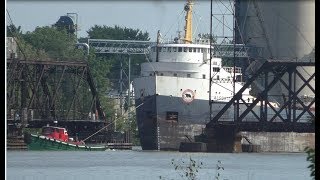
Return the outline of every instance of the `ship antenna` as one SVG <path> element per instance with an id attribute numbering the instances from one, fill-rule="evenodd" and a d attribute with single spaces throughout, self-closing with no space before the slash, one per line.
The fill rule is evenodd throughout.
<path id="1" fill-rule="evenodd" d="M 192 9 L 193 3 L 192 1 L 194 0 L 187 0 L 187 2 L 185 6 L 184 7 L 185 12 L 186 10 L 185 22 L 186 20 L 184 29 L 185 31 L 185 35 L 184 40 L 186 44 L 188 44 L 192 43 Z"/>

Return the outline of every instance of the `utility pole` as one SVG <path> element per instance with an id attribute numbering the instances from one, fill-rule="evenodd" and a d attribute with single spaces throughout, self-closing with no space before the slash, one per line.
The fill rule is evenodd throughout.
<path id="1" fill-rule="evenodd" d="M 236 57 L 235 53 L 236 43 L 235 45 L 236 41 L 236 24 L 235 19 L 236 21 L 235 16 L 235 0 L 233 2 L 233 98 L 235 95 L 235 81 L 236 65 Z M 237 110 L 238 106 L 237 106 L 234 101 L 233 103 L 234 107 L 234 122 L 238 121 L 237 120 Z"/>
<path id="2" fill-rule="evenodd" d="M 210 116 L 209 114 L 210 122 L 212 118 L 212 106 L 211 93 L 212 77 L 211 78 L 212 74 L 211 72 L 212 70 L 212 63 L 211 65 L 212 57 L 212 46 L 211 48 L 212 44 L 212 15 L 213 17 L 212 10 L 212 0 L 211 0 L 210 15 L 210 38 L 209 36 L 210 48 L 209 50 L 210 54 L 210 58 L 209 62 L 210 62 L 209 68 L 210 66 L 209 75 L 209 108 L 210 108 L 209 112 Z"/>

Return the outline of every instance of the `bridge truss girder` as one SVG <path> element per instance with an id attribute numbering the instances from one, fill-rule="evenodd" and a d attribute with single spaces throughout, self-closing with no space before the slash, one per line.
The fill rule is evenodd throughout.
<path id="1" fill-rule="evenodd" d="M 93 116 L 89 117 L 89 113 L 96 115 L 98 119 L 94 118 L 98 121 L 106 122 L 105 114 L 102 109 L 96 88 L 87 62 L 80 61 L 76 62 L 60 61 L 42 61 L 11 59 L 7 59 L 7 119 L 15 121 L 20 120 L 24 124 L 31 120 L 93 120 Z M 18 113 L 21 117 L 17 120 L 16 113 Z"/>
<path id="2" fill-rule="evenodd" d="M 207 125 L 207 127 L 212 127 L 222 125 L 233 125 L 240 131 L 266 131 L 289 132 L 293 131 L 298 132 L 314 132 L 314 122 L 311 122 L 315 117 L 311 107 L 315 104 L 315 97 L 314 99 L 315 89 L 310 85 L 310 81 L 315 79 L 315 74 L 310 74 L 310 77 L 306 78 L 297 70 L 297 67 L 314 66 L 314 62 L 300 62 L 281 60 L 267 60 L 260 64 L 248 79 L 246 83 L 223 108 L 217 114 Z M 253 84 L 259 77 L 263 77 L 264 88 L 257 95 L 256 99 L 249 103 L 242 98 L 242 94 L 246 88 Z M 270 102 L 270 90 L 279 82 L 288 92 L 287 98 L 284 98 L 284 102 L 277 108 Z M 306 86 L 313 92 L 313 99 L 306 104 L 298 95 Z M 234 121 L 222 121 L 220 117 L 234 104 Z M 250 112 L 256 119 L 253 121 L 246 121 L 245 119 Z M 243 112 L 239 112 L 239 103 L 245 104 L 246 108 Z M 303 83 L 300 87 L 296 86 L 297 77 L 299 77 Z M 309 121 L 300 119 L 306 114 L 310 117 Z M 272 109 L 273 114 L 269 117 L 268 110 Z M 286 110 L 286 118 L 280 113 Z M 254 111 L 253 109 L 259 107 L 259 112 Z M 283 78 L 286 74 L 288 78 Z M 209 103 L 214 103 L 213 101 Z"/>

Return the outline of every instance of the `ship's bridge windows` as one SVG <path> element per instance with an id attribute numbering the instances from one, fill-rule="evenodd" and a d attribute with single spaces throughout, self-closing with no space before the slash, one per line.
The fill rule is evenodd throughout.
<path id="1" fill-rule="evenodd" d="M 163 76 L 163 73 L 160 73 L 160 76 Z"/>
<path id="2" fill-rule="evenodd" d="M 168 50 L 167 48 L 168 52 L 171 52 L 171 49 L 173 48 L 169 47 L 168 46 Z"/>
<path id="3" fill-rule="evenodd" d="M 173 76 L 177 76 L 176 72 L 175 74 L 174 72 Z"/>
<path id="4" fill-rule="evenodd" d="M 177 48 L 175 47 L 173 47 L 173 52 L 177 52 Z"/>
<path id="5" fill-rule="evenodd" d="M 187 74 L 187 77 L 191 77 L 191 74 Z"/>
<path id="6" fill-rule="evenodd" d="M 178 52 L 182 52 L 182 47 L 178 47 Z"/>
<path id="7" fill-rule="evenodd" d="M 166 49 L 168 48 L 164 47 L 162 48 L 162 52 L 166 52 Z"/>
<path id="8" fill-rule="evenodd" d="M 184 47 L 184 52 L 187 52 L 188 51 L 188 47 Z"/>
<path id="9" fill-rule="evenodd" d="M 197 53 L 196 52 L 196 48 L 193 48 L 193 52 Z"/>
<path id="10" fill-rule="evenodd" d="M 200 48 L 197 48 L 197 52 L 200 53 Z"/>
<path id="11" fill-rule="evenodd" d="M 205 73 L 204 75 L 203 73 L 202 78 L 205 79 L 206 77 Z"/>
<path id="12" fill-rule="evenodd" d="M 190 46 L 189 51 L 190 52 L 192 52 L 192 48 Z"/>

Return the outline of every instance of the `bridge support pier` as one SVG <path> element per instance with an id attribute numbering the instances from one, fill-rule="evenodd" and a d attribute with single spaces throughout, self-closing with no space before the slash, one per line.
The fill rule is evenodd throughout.
<path id="1" fill-rule="evenodd" d="M 241 136 L 238 135 L 238 132 L 236 126 L 232 125 L 219 125 L 221 126 L 207 127 L 205 130 L 205 140 L 207 144 L 207 151 L 210 152 L 221 152 L 225 153 L 242 152 L 241 143 Z"/>

